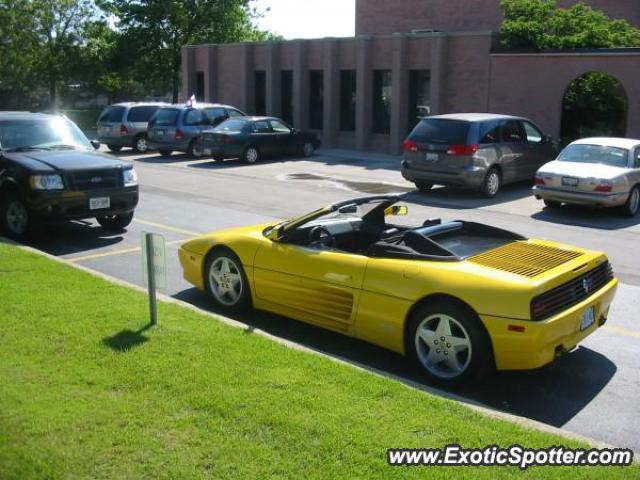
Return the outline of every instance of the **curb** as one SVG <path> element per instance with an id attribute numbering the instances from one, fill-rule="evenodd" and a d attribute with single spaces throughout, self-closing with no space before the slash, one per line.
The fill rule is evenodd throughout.
<path id="1" fill-rule="evenodd" d="M 289 348 L 320 356 L 340 364 L 381 377 L 393 379 L 406 387 L 463 404 L 473 410 L 490 417 L 511 422 L 527 428 L 563 437 L 570 440 L 579 441 L 587 444 L 594 448 L 618 448 L 595 439 L 545 424 L 541 422 L 494 409 L 474 400 L 437 388 L 418 383 L 396 375 L 387 373 L 374 368 L 321 352 L 271 334 L 258 328 L 249 327 L 244 323 L 204 310 L 189 303 L 158 292 L 157 298 L 164 303 L 178 305 L 232 327 L 246 330 L 250 328 L 252 333 L 274 341 Z M 8 244 L 68 266 L 104 280 L 110 283 L 147 294 L 147 289 L 131 283 L 47 253 L 0 236 L 0 243 Z M 639 459 L 633 462 L 638 463 Z"/>

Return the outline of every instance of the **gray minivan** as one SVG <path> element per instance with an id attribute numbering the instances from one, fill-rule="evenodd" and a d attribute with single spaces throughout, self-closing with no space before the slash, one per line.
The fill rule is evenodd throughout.
<path id="1" fill-rule="evenodd" d="M 140 153 L 148 152 L 147 130 L 148 122 L 160 107 L 168 105 L 165 103 L 128 102 L 111 105 L 105 108 L 100 115 L 97 122 L 97 139 L 102 143 L 106 144 L 109 149 L 115 152 L 119 151 L 124 147 L 129 147 Z"/>
<path id="2" fill-rule="evenodd" d="M 420 191 L 429 191 L 434 184 L 465 187 L 477 189 L 486 197 L 495 197 L 503 184 L 533 179 L 538 168 L 556 157 L 558 149 L 550 136 L 544 134 L 532 121 L 525 118 L 505 115 L 469 113 L 433 116 L 422 119 L 404 142 L 404 158 L 401 171 L 404 178 L 414 183 Z"/>
<path id="3" fill-rule="evenodd" d="M 151 148 L 158 149 L 162 155 L 167 156 L 174 151 L 184 152 L 196 158 L 202 157 L 202 153 L 197 140 L 202 131 L 216 126 L 230 118 L 247 116 L 242 112 L 232 106 L 217 104 L 198 103 L 194 106 L 188 105 L 171 105 L 159 109 L 149 122 L 148 131 L 149 144 Z"/>

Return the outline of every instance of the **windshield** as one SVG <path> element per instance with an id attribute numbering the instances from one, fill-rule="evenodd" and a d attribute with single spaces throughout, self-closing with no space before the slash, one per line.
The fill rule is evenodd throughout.
<path id="1" fill-rule="evenodd" d="M 410 135 L 408 139 L 421 143 L 461 144 L 466 144 L 470 127 L 470 123 L 465 121 L 442 119 L 429 118 L 421 120 Z"/>
<path id="2" fill-rule="evenodd" d="M 628 167 L 629 151 L 623 148 L 597 145 L 579 144 L 573 144 L 568 146 L 563 150 L 558 158 L 559 161 L 569 162 L 601 164 L 619 167 Z"/>
<path id="3" fill-rule="evenodd" d="M 155 126 L 176 126 L 178 117 L 180 111 L 176 109 L 160 108 L 152 118 L 150 123 Z"/>
<path id="4" fill-rule="evenodd" d="M 80 129 L 73 123 L 61 117 L 48 118 L 0 121 L 0 145 L 4 151 L 32 149 L 50 149 L 61 148 L 94 150 L 92 146 Z"/>
<path id="5" fill-rule="evenodd" d="M 223 132 L 237 132 L 241 131 L 248 124 L 247 120 L 239 119 L 230 119 L 221 123 L 215 130 Z"/>

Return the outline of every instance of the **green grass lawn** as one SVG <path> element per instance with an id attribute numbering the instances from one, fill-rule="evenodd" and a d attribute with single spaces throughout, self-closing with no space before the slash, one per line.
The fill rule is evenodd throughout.
<path id="1" fill-rule="evenodd" d="M 177 305 L 160 304 L 160 326 L 141 332 L 147 318 L 146 296 L 37 255 L 0 243 L 0 479 L 58 478 L 219 478 L 223 479 L 440 478 L 639 478 L 639 468 L 535 467 L 523 472 L 516 468 L 420 467 L 393 468 L 386 465 L 387 447 L 440 447 L 455 442 L 467 447 L 520 444 L 529 447 L 546 447 L 560 444 L 585 447 L 579 443 L 484 416 L 468 408 L 315 355 L 291 349 L 260 336 L 228 326 Z"/>

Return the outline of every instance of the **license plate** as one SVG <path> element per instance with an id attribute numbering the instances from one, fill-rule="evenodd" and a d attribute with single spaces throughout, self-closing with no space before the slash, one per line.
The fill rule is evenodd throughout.
<path id="1" fill-rule="evenodd" d="M 203 151 L 204 155 L 209 156 L 212 154 L 212 150 L 207 148 L 203 149 Z"/>
<path id="2" fill-rule="evenodd" d="M 578 179 L 579 178 L 571 177 L 563 177 L 562 180 L 562 185 L 567 186 L 577 186 L 579 182 Z"/>
<path id="3" fill-rule="evenodd" d="M 436 161 L 440 158 L 439 157 L 437 153 L 427 153 L 426 156 L 426 160 L 429 161 Z"/>
<path id="4" fill-rule="evenodd" d="M 158 136 L 164 136 L 164 130 L 155 130 L 155 134 Z"/>
<path id="5" fill-rule="evenodd" d="M 111 132 L 111 126 L 104 126 L 103 128 L 104 132 L 109 133 Z"/>
<path id="6" fill-rule="evenodd" d="M 580 330 L 583 331 L 587 329 L 592 326 L 595 322 L 595 307 L 591 307 L 585 311 L 582 316 Z"/>
<path id="7" fill-rule="evenodd" d="M 89 205 L 90 210 L 92 210 L 105 209 L 110 208 L 110 197 L 98 197 L 94 198 L 90 198 Z"/>

